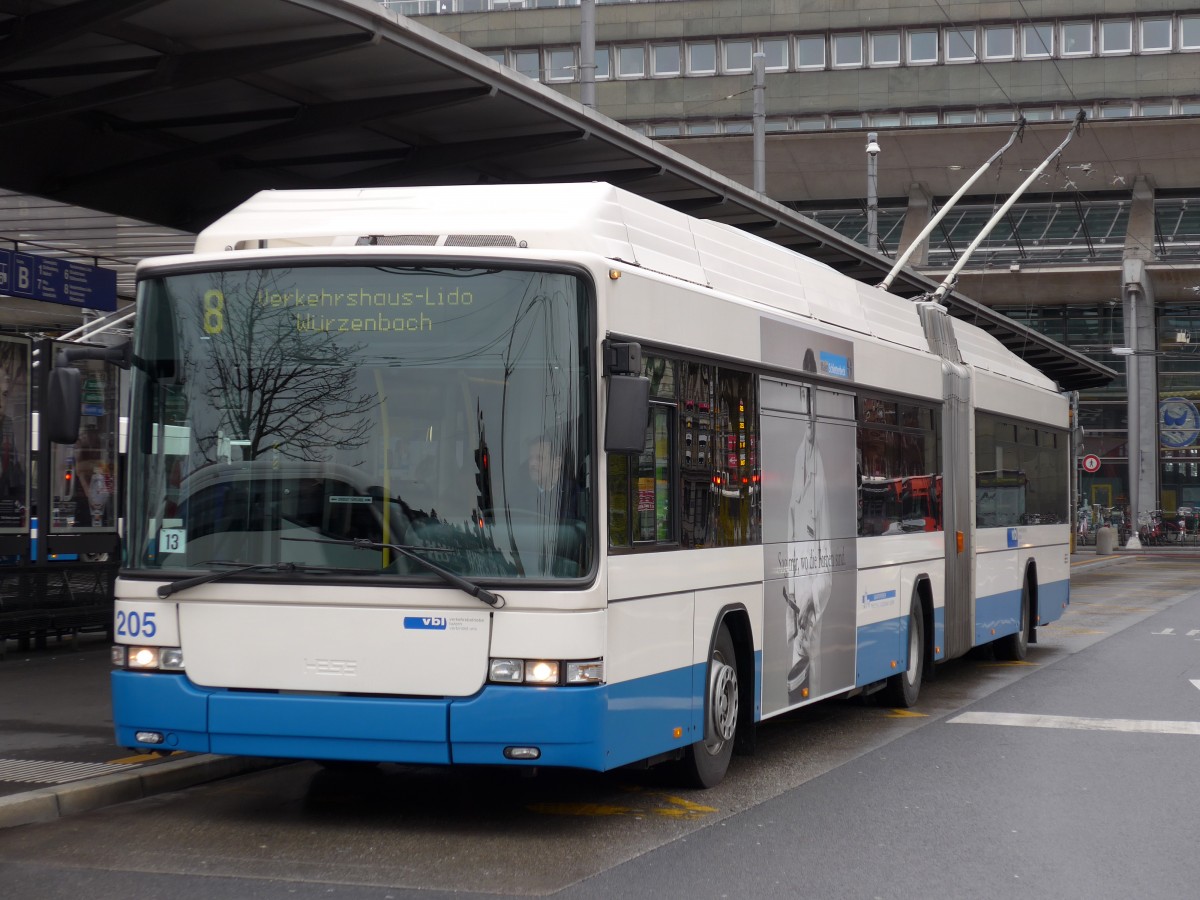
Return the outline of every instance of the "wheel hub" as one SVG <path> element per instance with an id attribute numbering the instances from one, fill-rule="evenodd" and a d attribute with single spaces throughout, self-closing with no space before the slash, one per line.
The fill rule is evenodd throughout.
<path id="1" fill-rule="evenodd" d="M 710 692 L 710 716 L 711 732 L 715 740 L 724 743 L 735 736 L 739 705 L 736 669 L 720 660 L 713 659 Z"/>

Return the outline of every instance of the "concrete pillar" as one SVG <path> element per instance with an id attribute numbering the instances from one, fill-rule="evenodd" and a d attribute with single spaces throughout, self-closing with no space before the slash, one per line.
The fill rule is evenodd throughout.
<path id="1" fill-rule="evenodd" d="M 898 258 L 919 235 L 933 217 L 933 199 L 925 186 L 919 183 L 910 184 L 908 203 L 897 252 Z M 928 264 L 928 238 L 914 252 L 907 264 L 911 267 L 918 267 Z"/>
<path id="2" fill-rule="evenodd" d="M 1129 434 L 1129 471 L 1130 503 L 1132 516 L 1130 545 L 1136 546 L 1136 529 L 1146 522 L 1150 511 L 1159 508 L 1158 412 L 1157 341 L 1153 288 L 1143 260 L 1127 259 L 1123 265 L 1123 299 L 1126 323 L 1126 339 L 1134 354 L 1125 357 L 1127 368 Z"/>
<path id="3" fill-rule="evenodd" d="M 1154 185 L 1147 177 L 1139 176 L 1135 180 L 1124 252 L 1122 275 L 1126 346 L 1134 352 L 1125 358 L 1127 367 L 1127 406 L 1129 425 L 1129 486 L 1131 514 L 1129 547 L 1138 547 L 1137 531 L 1150 512 L 1160 506 L 1159 492 L 1157 332 L 1153 284 L 1145 262 L 1154 259 Z"/>
<path id="4" fill-rule="evenodd" d="M 1134 181 L 1129 218 L 1125 237 L 1123 258 L 1153 261 L 1156 257 L 1154 252 L 1155 220 L 1154 200 L 1155 196 L 1155 185 L 1148 176 L 1138 175 Z"/>

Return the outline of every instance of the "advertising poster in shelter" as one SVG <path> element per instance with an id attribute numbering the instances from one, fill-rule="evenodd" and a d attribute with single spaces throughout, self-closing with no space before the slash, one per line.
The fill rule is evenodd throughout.
<path id="1" fill-rule="evenodd" d="M 70 534 L 115 531 L 116 516 L 119 409 L 118 393 L 119 383 L 109 364 L 99 360 L 82 360 L 73 364 L 80 369 L 82 392 L 80 433 L 75 444 L 53 444 L 51 448 L 52 512 L 49 532 Z"/>
<path id="2" fill-rule="evenodd" d="M 28 532 L 30 522 L 30 491 L 31 413 L 30 380 L 31 344 L 27 338 L 13 335 L 0 335 L 0 532 L 5 534 Z"/>

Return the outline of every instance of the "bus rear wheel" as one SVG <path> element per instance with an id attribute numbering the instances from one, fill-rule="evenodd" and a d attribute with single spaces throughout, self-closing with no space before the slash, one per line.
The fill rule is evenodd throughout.
<path id="1" fill-rule="evenodd" d="M 923 680 L 924 658 L 924 621 L 919 607 L 914 605 L 909 615 L 907 663 L 905 671 L 889 678 L 886 683 L 885 698 L 888 705 L 901 708 L 909 708 L 917 704 Z"/>
<path id="2" fill-rule="evenodd" d="M 682 778 L 688 786 L 700 788 L 713 788 L 723 779 L 729 766 L 737 730 L 739 710 L 739 688 L 735 647 L 727 627 L 722 623 L 717 633 L 709 659 L 706 686 L 704 736 L 688 748 L 682 763 Z"/>
<path id="3" fill-rule="evenodd" d="M 994 652 L 997 659 L 1008 661 L 1020 661 L 1026 659 L 1028 648 L 1029 622 L 1030 616 L 1030 598 L 1029 583 L 1027 579 L 1023 584 L 1021 596 L 1018 630 L 1014 633 L 1001 638 L 994 642 Z"/>

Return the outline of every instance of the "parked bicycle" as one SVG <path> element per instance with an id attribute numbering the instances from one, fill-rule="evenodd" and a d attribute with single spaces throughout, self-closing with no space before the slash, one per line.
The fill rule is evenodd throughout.
<path id="1" fill-rule="evenodd" d="M 1078 521 L 1077 528 L 1077 544 L 1083 546 L 1090 545 L 1095 543 L 1095 532 L 1092 526 L 1092 512 L 1090 507 L 1084 506 L 1079 509 L 1077 516 Z"/>
<path id="2" fill-rule="evenodd" d="M 1114 506 L 1112 507 L 1101 507 L 1101 521 L 1107 524 L 1117 532 L 1116 538 L 1119 545 L 1126 544 L 1129 534 L 1129 530 L 1127 526 L 1125 513 L 1122 507 Z"/>
<path id="3" fill-rule="evenodd" d="M 1180 506 L 1177 511 L 1177 519 L 1179 527 L 1181 543 L 1187 543 L 1195 545 L 1197 541 L 1197 533 L 1200 520 L 1197 516 L 1197 512 L 1194 508 L 1186 506 Z"/>

